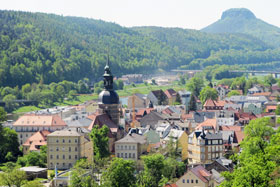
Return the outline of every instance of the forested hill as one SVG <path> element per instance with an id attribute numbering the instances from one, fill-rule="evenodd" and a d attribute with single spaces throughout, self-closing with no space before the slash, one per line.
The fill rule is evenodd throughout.
<path id="1" fill-rule="evenodd" d="M 250 10 L 243 8 L 233 8 L 235 9 L 230 9 L 224 12 L 223 13 L 221 19 L 201 30 L 203 31 L 211 33 L 242 33 L 249 34 L 258 38 L 266 42 L 267 43 L 276 47 L 280 47 L 280 28 L 267 23 L 257 18 L 256 17 Z"/>
<path id="2" fill-rule="evenodd" d="M 262 62 L 272 61 L 271 54 L 265 53 L 265 60 L 263 61 L 262 54 L 267 51 L 274 51 L 274 48 L 251 36 L 236 34 L 209 34 L 193 30 L 170 28 L 171 29 L 155 27 L 126 28 L 116 24 L 92 19 L 73 17 L 65 17 L 51 14 L 10 11 L 0 11 L 0 86 L 20 86 L 26 83 L 40 82 L 45 83 L 58 82 L 64 80 L 77 81 L 85 77 L 94 81 L 100 78 L 103 73 L 103 68 L 105 64 L 108 48 L 110 55 L 110 60 L 112 65 L 114 75 L 118 76 L 129 73 L 150 73 L 159 69 L 168 70 L 179 67 L 192 68 L 200 68 L 199 64 L 196 59 L 208 59 L 212 54 L 221 53 L 225 51 L 233 50 L 241 53 L 250 51 L 252 56 L 246 57 L 247 61 L 241 61 L 244 63 L 255 58 L 254 53 L 256 52 L 261 54 L 258 59 Z M 273 56 L 273 60 L 278 59 Z"/>

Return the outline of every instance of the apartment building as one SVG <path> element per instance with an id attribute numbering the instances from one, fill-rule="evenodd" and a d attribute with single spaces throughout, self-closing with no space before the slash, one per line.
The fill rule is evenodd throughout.
<path id="1" fill-rule="evenodd" d="M 86 129 L 82 128 L 68 128 L 63 130 L 53 132 L 47 136 L 47 142 L 48 148 L 47 163 L 48 169 L 54 169 L 56 165 L 58 170 L 63 170 L 70 169 L 76 162 L 78 160 L 82 158 L 86 158 L 90 161 L 92 159 L 93 151 L 92 141 L 91 143 L 89 136 L 90 131 Z"/>
<path id="2" fill-rule="evenodd" d="M 214 133 L 206 132 L 203 130 L 197 130 L 195 131 L 189 135 L 188 144 L 188 149 L 189 163 L 209 163 L 213 160 L 222 156 L 224 151 L 222 134 L 218 132 L 219 133 Z"/>
<path id="3" fill-rule="evenodd" d="M 115 142 L 115 153 L 116 157 L 127 159 L 136 160 L 138 160 L 143 153 L 147 152 L 148 144 L 146 136 L 144 136 L 134 133 L 130 133 L 123 138 Z"/>
<path id="4" fill-rule="evenodd" d="M 54 132 L 54 131 L 63 129 L 67 126 L 60 116 L 56 115 L 42 114 L 26 114 L 22 116 L 13 124 L 12 128 L 18 133 L 18 138 L 20 146 L 21 145 L 26 142 L 28 138 L 29 138 L 37 132 L 46 130 L 50 132 Z"/>

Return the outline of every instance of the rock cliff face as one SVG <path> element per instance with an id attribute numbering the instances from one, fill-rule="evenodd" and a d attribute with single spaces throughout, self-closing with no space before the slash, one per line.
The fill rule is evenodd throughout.
<path id="1" fill-rule="evenodd" d="M 256 17 L 250 10 L 243 8 L 238 8 L 234 9 L 230 9 L 226 11 L 223 12 L 221 19 L 230 18 L 241 18 L 252 19 L 256 19 Z"/>

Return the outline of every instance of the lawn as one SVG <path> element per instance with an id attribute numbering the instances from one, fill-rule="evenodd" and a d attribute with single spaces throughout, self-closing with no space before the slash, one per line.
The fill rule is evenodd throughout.
<path id="1" fill-rule="evenodd" d="M 41 110 L 41 108 L 34 106 L 24 106 L 22 107 L 21 107 L 14 111 L 13 113 L 24 113 L 32 111 Z"/>

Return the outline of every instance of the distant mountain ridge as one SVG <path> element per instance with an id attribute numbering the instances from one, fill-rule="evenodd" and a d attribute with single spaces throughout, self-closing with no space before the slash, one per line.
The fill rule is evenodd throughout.
<path id="1" fill-rule="evenodd" d="M 35 82 L 48 84 L 65 80 L 73 81 L 77 82 L 84 78 L 88 78 L 92 81 L 97 81 L 101 79 L 107 59 L 108 47 L 110 51 L 110 62 L 115 76 L 134 73 L 152 74 L 159 70 L 167 71 L 178 68 L 193 69 L 202 69 L 207 66 L 218 64 L 239 65 L 246 65 L 249 69 L 253 64 L 255 68 L 260 68 L 267 67 L 267 62 L 280 67 L 280 50 L 251 35 L 236 33 L 227 33 L 219 34 L 207 33 L 195 30 L 176 28 L 152 27 L 135 27 L 131 28 L 123 27 L 117 24 L 98 20 L 76 17 L 65 17 L 52 14 L 23 12 L 19 11 L 0 11 L 0 87 L 5 86 L 9 86 L 13 87 Z"/>
<path id="2" fill-rule="evenodd" d="M 260 19 L 256 18 L 256 17 L 253 12 L 245 8 L 235 8 L 224 11 L 222 14 L 221 19 L 206 27 L 200 30 L 202 31 L 210 33 L 242 33 L 251 35 L 258 38 L 271 45 L 275 47 L 280 47 L 280 28 L 265 22 Z"/>

